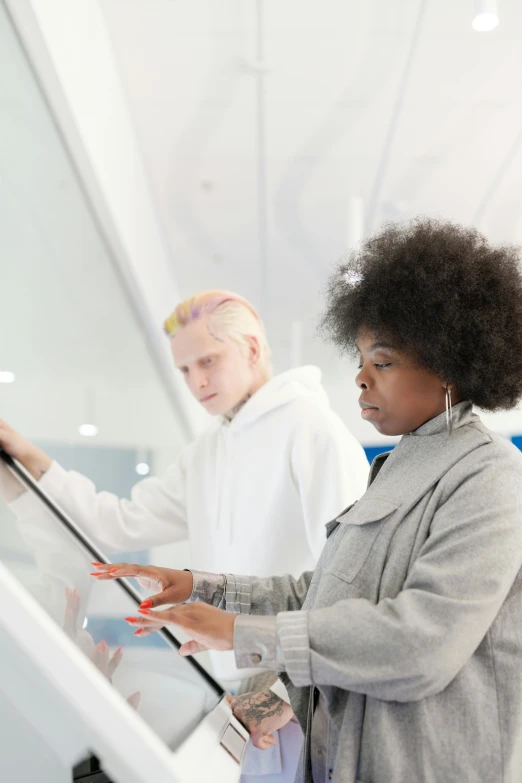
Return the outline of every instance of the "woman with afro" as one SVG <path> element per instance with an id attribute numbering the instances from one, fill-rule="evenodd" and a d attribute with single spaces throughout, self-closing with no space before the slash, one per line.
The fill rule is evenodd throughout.
<path id="1" fill-rule="evenodd" d="M 193 636 L 184 653 L 206 648 L 235 649 L 237 665 L 265 667 L 279 671 L 306 739 L 297 781 L 319 783 L 514 783 L 522 780 L 522 455 L 510 442 L 487 429 L 473 409 L 497 410 L 514 408 L 522 393 L 522 280 L 518 251 L 508 247 L 493 248 L 477 231 L 434 220 L 417 220 L 405 226 L 388 226 L 340 266 L 331 283 L 323 330 L 344 350 L 359 357 L 358 383 L 362 416 L 383 434 L 403 436 L 394 450 L 375 459 L 366 494 L 326 526 L 327 540 L 317 568 L 296 580 L 288 576 L 268 578 L 194 574 L 191 598 L 203 600 L 145 616 L 140 623 L 175 623 Z M 269 735 L 290 713 L 270 693 L 238 697 L 232 704 L 256 737 Z M 187 577 L 171 571 L 171 591 Z"/>

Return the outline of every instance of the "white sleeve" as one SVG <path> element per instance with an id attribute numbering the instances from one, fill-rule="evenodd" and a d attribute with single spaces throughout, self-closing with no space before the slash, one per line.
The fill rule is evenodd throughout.
<path id="1" fill-rule="evenodd" d="M 188 534 L 186 515 L 186 482 L 184 452 L 162 478 L 148 478 L 139 482 L 132 488 L 130 500 L 118 498 L 115 494 L 105 491 L 97 492 L 94 482 L 76 471 L 67 471 L 55 461 L 38 485 L 84 530 L 106 548 L 116 550 L 135 550 L 186 539 Z M 34 500 L 28 492 L 9 505 L 12 510 L 21 521 L 28 521 L 34 514 Z"/>
<path id="2" fill-rule="evenodd" d="M 363 448 L 338 417 L 333 412 L 317 409 L 311 412 L 297 429 L 292 451 L 292 470 L 300 495 L 308 542 L 314 555 L 318 559 L 326 541 L 325 525 L 362 496 L 366 490 L 369 472 L 369 465 Z"/>

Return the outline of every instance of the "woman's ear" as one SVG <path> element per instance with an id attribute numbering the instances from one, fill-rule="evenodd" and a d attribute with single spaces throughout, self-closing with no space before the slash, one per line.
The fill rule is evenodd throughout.
<path id="1" fill-rule="evenodd" d="M 260 345 L 259 340 L 256 336 L 252 335 L 247 335 L 246 338 L 248 345 L 248 356 L 250 365 L 253 367 L 258 363 L 261 353 Z"/>

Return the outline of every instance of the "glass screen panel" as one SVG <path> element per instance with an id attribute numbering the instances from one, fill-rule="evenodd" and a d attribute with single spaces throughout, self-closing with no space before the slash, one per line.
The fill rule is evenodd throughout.
<path id="1" fill-rule="evenodd" d="M 218 702 L 224 693 L 194 659 L 181 657 L 177 653 L 178 641 L 167 630 L 141 638 L 134 636 L 134 629 L 124 621 L 125 616 L 134 615 L 142 598 L 128 580 L 96 582 L 89 574 L 95 570 L 91 561 L 105 561 L 98 550 L 75 529 L 74 524 L 41 491 L 36 483 L 24 476 L 24 472 L 0 451 L 0 560 L 103 674 L 173 751 Z"/>

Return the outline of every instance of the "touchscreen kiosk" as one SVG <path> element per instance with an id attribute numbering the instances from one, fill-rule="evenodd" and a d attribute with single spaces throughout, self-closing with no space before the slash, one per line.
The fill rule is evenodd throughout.
<path id="1" fill-rule="evenodd" d="M 96 582 L 90 575 L 93 561 L 108 562 L 91 539 L 47 496 L 21 466 L 0 450 L 0 723 L 0 778 L 35 783 L 59 783 L 72 780 L 120 783 L 146 781 L 177 783 L 208 781 L 230 783 L 238 780 L 248 734 L 232 715 L 221 688 L 194 658 L 178 656 L 179 640 L 167 628 L 140 639 L 123 618 L 135 614 L 143 596 L 132 580 Z"/>

